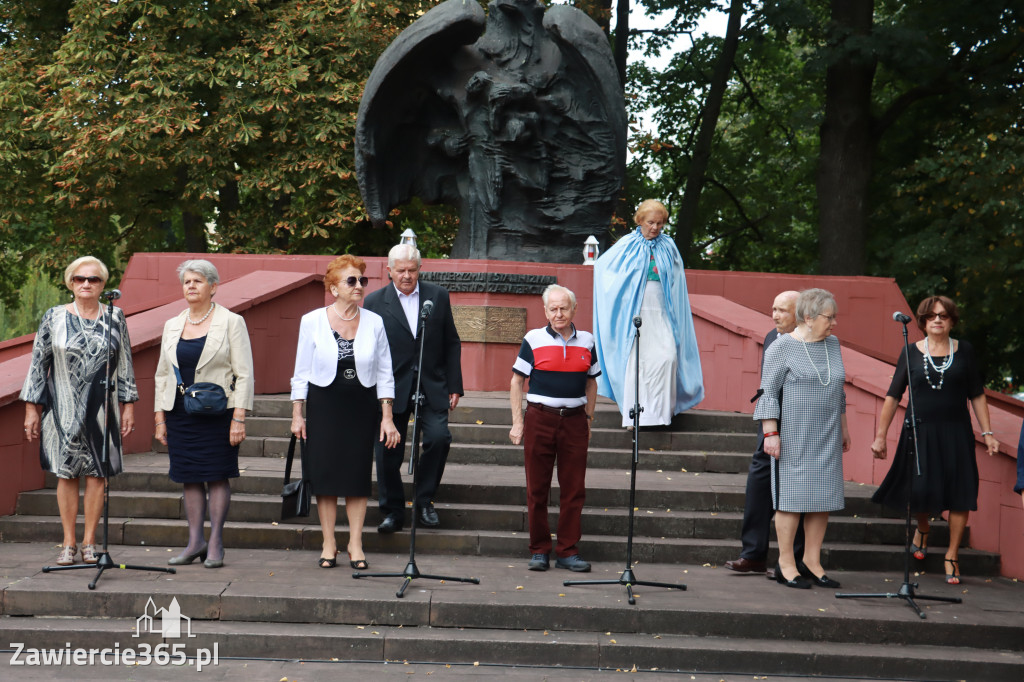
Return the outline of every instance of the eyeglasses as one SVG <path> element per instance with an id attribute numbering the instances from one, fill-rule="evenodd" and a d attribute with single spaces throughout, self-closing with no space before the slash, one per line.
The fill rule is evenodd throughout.
<path id="1" fill-rule="evenodd" d="M 349 287 L 355 287 L 357 283 L 361 286 L 365 287 L 368 283 L 368 278 L 364 276 L 358 278 L 351 276 L 344 280 L 345 284 Z"/>
<path id="2" fill-rule="evenodd" d="M 836 319 L 836 314 L 829 315 L 825 314 L 819 314 L 818 317 L 823 317 L 827 319 L 830 323 Z"/>
<path id="3" fill-rule="evenodd" d="M 78 284 L 82 284 L 86 282 L 91 284 L 95 284 L 99 283 L 103 281 L 101 277 L 95 276 L 85 276 L 75 275 L 71 278 L 74 283 Z"/>
<path id="4" fill-rule="evenodd" d="M 941 321 L 945 321 L 951 318 L 949 314 L 943 313 L 935 313 L 933 312 L 922 315 L 922 319 L 927 322 L 929 322 L 936 318 L 937 318 Z"/>

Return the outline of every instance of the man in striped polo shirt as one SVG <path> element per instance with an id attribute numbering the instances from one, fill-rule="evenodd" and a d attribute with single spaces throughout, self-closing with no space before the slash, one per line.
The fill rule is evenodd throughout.
<path id="1" fill-rule="evenodd" d="M 557 530 L 556 567 L 579 572 L 590 572 L 590 564 L 581 558 L 577 546 L 581 536 L 581 516 L 585 498 L 585 479 L 590 427 L 594 412 L 597 390 L 596 377 L 601 374 L 596 359 L 594 336 L 589 332 L 577 330 L 572 323 L 576 310 L 576 299 L 572 290 L 553 284 L 545 289 L 542 295 L 548 326 L 528 331 L 513 367 L 510 394 L 512 414 L 511 443 L 524 445 L 531 560 L 528 569 L 542 572 L 548 569 L 552 543 L 548 518 L 548 502 L 553 470 L 557 460 L 560 491 L 560 511 Z M 524 418 L 522 401 L 527 380 L 527 407 Z"/>

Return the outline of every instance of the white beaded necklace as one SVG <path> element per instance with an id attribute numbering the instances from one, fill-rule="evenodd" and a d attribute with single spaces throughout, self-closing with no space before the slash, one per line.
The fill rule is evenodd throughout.
<path id="1" fill-rule="evenodd" d="M 336 309 L 336 303 L 332 303 L 330 307 L 334 310 L 335 314 L 343 321 L 350 321 L 354 319 L 358 315 L 359 311 L 359 307 L 357 306 L 352 316 L 347 318 L 341 315 L 341 313 Z"/>
<path id="2" fill-rule="evenodd" d="M 213 311 L 216 304 L 211 301 L 211 307 L 203 317 L 195 321 L 191 319 L 190 315 L 190 311 L 186 311 L 187 320 L 190 324 L 195 325 L 199 325 L 203 323 L 210 315 Z"/>
<path id="3" fill-rule="evenodd" d="M 949 340 L 949 354 L 941 365 L 936 365 L 929 350 L 929 342 L 927 336 L 924 340 L 924 347 L 923 360 L 924 374 L 928 384 L 934 390 L 941 390 L 944 382 L 944 373 L 953 365 L 954 351 L 952 339 Z M 931 365 L 932 369 L 939 374 L 939 381 L 938 385 L 933 384 L 929 372 L 929 365 Z"/>
<path id="4" fill-rule="evenodd" d="M 828 386 L 831 381 L 831 371 L 830 360 L 827 345 L 823 346 L 825 350 L 827 369 L 827 373 L 828 379 L 823 381 L 821 377 L 820 373 L 811 358 L 807 349 L 807 342 L 801 332 L 800 339 L 806 355 L 809 362 L 814 369 L 818 378 L 819 382 L 822 386 Z"/>
<path id="5" fill-rule="evenodd" d="M 72 304 L 76 315 L 85 329 L 94 329 L 103 311 L 101 305 L 96 319 L 90 320 L 84 317 L 77 306 L 77 301 L 73 299 Z"/>

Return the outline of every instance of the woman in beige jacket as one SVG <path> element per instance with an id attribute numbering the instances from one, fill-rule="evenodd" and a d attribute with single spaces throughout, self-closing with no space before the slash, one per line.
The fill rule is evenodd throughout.
<path id="1" fill-rule="evenodd" d="M 178 271 L 188 308 L 165 324 L 155 378 L 155 437 L 168 447 L 171 479 L 183 484 L 185 509 L 189 530 L 189 541 L 185 551 L 169 560 L 170 565 L 190 564 L 198 557 L 208 569 L 223 566 L 224 550 L 222 532 L 230 504 L 230 478 L 238 477 L 238 446 L 245 437 L 246 411 L 252 409 L 254 395 L 252 353 L 246 326 L 242 317 L 212 302 L 220 278 L 216 268 L 206 260 L 188 260 L 179 266 Z M 196 382 L 211 382 L 223 387 L 227 397 L 227 409 L 222 415 L 190 415 L 184 411 L 182 389 Z M 208 508 L 211 528 L 209 542 L 204 539 L 204 522 Z"/>

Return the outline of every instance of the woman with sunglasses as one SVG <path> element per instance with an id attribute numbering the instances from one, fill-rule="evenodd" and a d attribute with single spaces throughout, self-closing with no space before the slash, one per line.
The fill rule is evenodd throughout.
<path id="1" fill-rule="evenodd" d="M 392 407 L 395 393 L 390 350 L 382 317 L 360 307 L 368 279 L 364 275 L 366 264 L 362 259 L 347 254 L 334 259 L 328 266 L 324 281 L 325 288 L 334 299 L 331 304 L 308 313 L 301 319 L 291 394 L 293 403 L 291 433 L 307 441 L 302 476 L 311 483 L 323 536 L 322 552 L 317 564 L 324 569 L 336 567 L 338 550 L 335 535 L 338 497 L 344 497 L 349 528 L 347 551 L 351 567 L 360 570 L 369 568 L 362 545 L 362 532 L 371 485 L 374 438 L 393 448 L 399 441 L 399 434 L 393 422 Z"/>
<path id="2" fill-rule="evenodd" d="M 949 542 L 944 561 L 946 581 L 953 586 L 960 583 L 958 552 L 970 511 L 977 509 L 979 478 L 975 452 L 975 440 L 968 404 L 972 406 L 989 454 L 997 452 L 999 444 L 993 435 L 982 379 L 969 342 L 950 338 L 950 332 L 960 318 L 956 304 L 946 296 L 930 296 L 922 301 L 916 312 L 917 324 L 927 337 L 910 346 L 909 363 L 906 353 L 901 353 L 881 411 L 876 437 L 871 448 L 876 458 L 885 459 L 887 455 L 887 434 L 908 383 L 913 391 L 916 411 L 920 475 L 912 474 L 912 483 L 908 485 L 907 457 L 914 457 L 913 445 L 905 425 L 891 468 L 873 497 L 873 501 L 902 510 L 906 510 L 908 489 L 910 493 L 910 508 L 917 516 L 917 527 L 912 544 L 913 557 L 923 561 L 927 554 L 930 516 L 948 510 Z"/>
<path id="3" fill-rule="evenodd" d="M 220 568 L 224 562 L 223 530 L 230 505 L 231 489 L 229 480 L 239 476 L 238 448 L 246 436 L 245 419 L 254 402 L 253 364 L 250 340 L 244 318 L 213 301 L 219 282 L 219 273 L 213 264 L 205 260 L 186 260 L 177 269 L 187 308 L 165 323 L 154 381 L 155 438 L 168 447 L 170 479 L 183 485 L 183 499 L 189 534 L 188 546 L 167 562 L 172 565 L 191 564 L 198 557 L 205 568 Z M 207 382 L 220 385 L 227 397 L 227 411 L 218 415 L 193 415 L 185 412 L 183 389 L 197 382 Z M 204 538 L 204 523 L 208 510 L 210 521 L 209 541 Z"/>
<path id="4" fill-rule="evenodd" d="M 40 461 L 44 469 L 57 476 L 57 498 L 64 538 L 56 564 L 63 566 L 74 564 L 77 552 L 76 523 L 79 505 L 79 478 L 85 476 L 83 541 L 81 547 L 82 561 L 97 564 L 96 532 L 103 507 L 104 475 L 115 475 L 121 471 L 121 439 L 134 430 L 134 403 L 138 398 L 126 321 L 121 310 L 114 307 L 111 321 L 99 300 L 109 275 L 107 267 L 95 257 L 85 256 L 74 260 L 65 270 L 64 280 L 73 297 L 71 303 L 54 307 L 45 312 L 34 340 L 30 369 L 20 396 L 26 404 L 24 434 L 29 441 L 40 439 Z M 108 321 L 110 325 L 110 375 L 116 382 L 116 393 L 112 392 L 104 410 Z M 105 471 L 102 465 L 104 420 L 109 414 L 108 461 Z"/>

